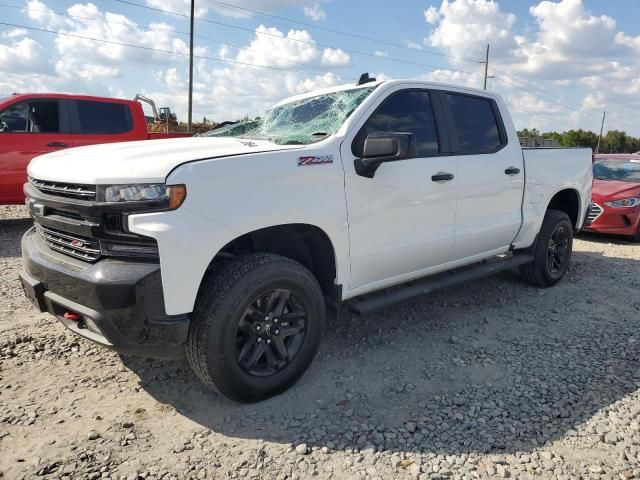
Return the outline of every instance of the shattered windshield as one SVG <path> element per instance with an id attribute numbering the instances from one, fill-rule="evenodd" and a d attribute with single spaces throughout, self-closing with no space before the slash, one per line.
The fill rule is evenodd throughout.
<path id="1" fill-rule="evenodd" d="M 640 161 L 636 160 L 624 161 L 616 161 L 606 160 L 604 161 L 599 161 L 593 165 L 593 170 L 594 178 L 601 180 L 612 180 L 636 183 L 640 183 Z"/>
<path id="2" fill-rule="evenodd" d="M 277 106 L 267 111 L 262 118 L 239 123 L 203 134 L 203 136 L 220 136 L 262 140 L 268 140 L 278 144 L 287 145 L 308 144 L 317 142 L 335 133 L 349 116 L 376 87 L 365 87 L 324 94 Z"/>

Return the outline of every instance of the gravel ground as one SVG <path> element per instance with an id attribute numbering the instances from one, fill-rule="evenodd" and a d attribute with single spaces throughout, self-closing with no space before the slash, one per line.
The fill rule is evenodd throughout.
<path id="1" fill-rule="evenodd" d="M 387 309 L 375 315 L 357 317 L 345 312 L 329 325 L 320 353 L 307 373 L 289 392 L 255 405 L 236 405 L 202 388 L 185 363 L 121 358 L 69 333 L 51 317 L 33 311 L 22 296 L 16 276 L 20 266 L 19 237 L 30 226 L 21 207 L 0 207 L 0 478 L 184 479 L 191 478 L 337 479 L 606 478 L 640 478 L 640 295 L 640 246 L 616 238 L 585 236 L 575 242 L 574 263 L 566 279 L 554 289 L 540 290 L 525 285 L 510 272 Z"/>

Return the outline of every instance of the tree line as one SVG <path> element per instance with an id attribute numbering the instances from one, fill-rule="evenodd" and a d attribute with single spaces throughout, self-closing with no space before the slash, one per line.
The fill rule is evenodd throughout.
<path id="1" fill-rule="evenodd" d="M 590 147 L 595 152 L 598 142 L 598 134 L 591 131 L 579 129 L 566 131 L 561 133 L 557 132 L 541 132 L 536 129 L 525 129 L 518 131 L 518 137 L 543 138 L 558 141 L 562 147 Z M 631 153 L 640 152 L 640 138 L 629 136 L 624 131 L 614 130 L 610 130 L 604 135 L 600 144 L 599 153 Z"/>

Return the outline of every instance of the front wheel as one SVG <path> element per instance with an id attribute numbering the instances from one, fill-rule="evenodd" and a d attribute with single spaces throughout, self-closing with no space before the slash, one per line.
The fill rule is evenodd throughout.
<path id="1" fill-rule="evenodd" d="M 197 376 L 205 383 L 230 399 L 241 402 L 253 402 L 267 398 L 283 391 L 297 381 L 310 364 L 318 349 L 325 325 L 325 310 L 323 293 L 316 279 L 310 271 L 300 264 L 287 258 L 270 254 L 252 254 L 225 265 L 205 280 L 195 307 L 186 347 L 187 358 Z"/>
<path id="2" fill-rule="evenodd" d="M 547 210 L 539 234 L 533 246 L 529 248 L 527 253 L 532 253 L 535 259 L 530 263 L 520 267 L 520 273 L 527 282 L 538 287 L 551 287 L 560 281 L 566 273 L 571 259 L 573 240 L 573 227 L 567 214 L 557 210 Z"/>

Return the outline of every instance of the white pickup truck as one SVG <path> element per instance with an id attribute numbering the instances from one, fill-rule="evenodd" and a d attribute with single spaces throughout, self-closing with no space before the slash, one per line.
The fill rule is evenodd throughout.
<path id="1" fill-rule="evenodd" d="M 571 258 L 573 233 L 581 229 L 591 203 L 591 152 L 587 149 L 522 149 L 505 104 L 497 94 L 467 88 L 410 80 L 376 82 L 364 76 L 359 83 L 295 96 L 274 106 L 260 119 L 227 127 L 203 137 L 82 147 L 37 157 L 28 165 L 27 204 L 35 223 L 22 240 L 24 267 L 21 277 L 25 293 L 40 310 L 50 312 L 74 332 L 122 353 L 169 358 L 185 355 L 199 378 L 232 400 L 255 402 L 287 389 L 306 371 L 318 348 L 327 316 L 345 302 L 361 314 L 445 286 L 518 266 L 526 281 L 540 287 L 552 286 L 564 276 Z"/>

